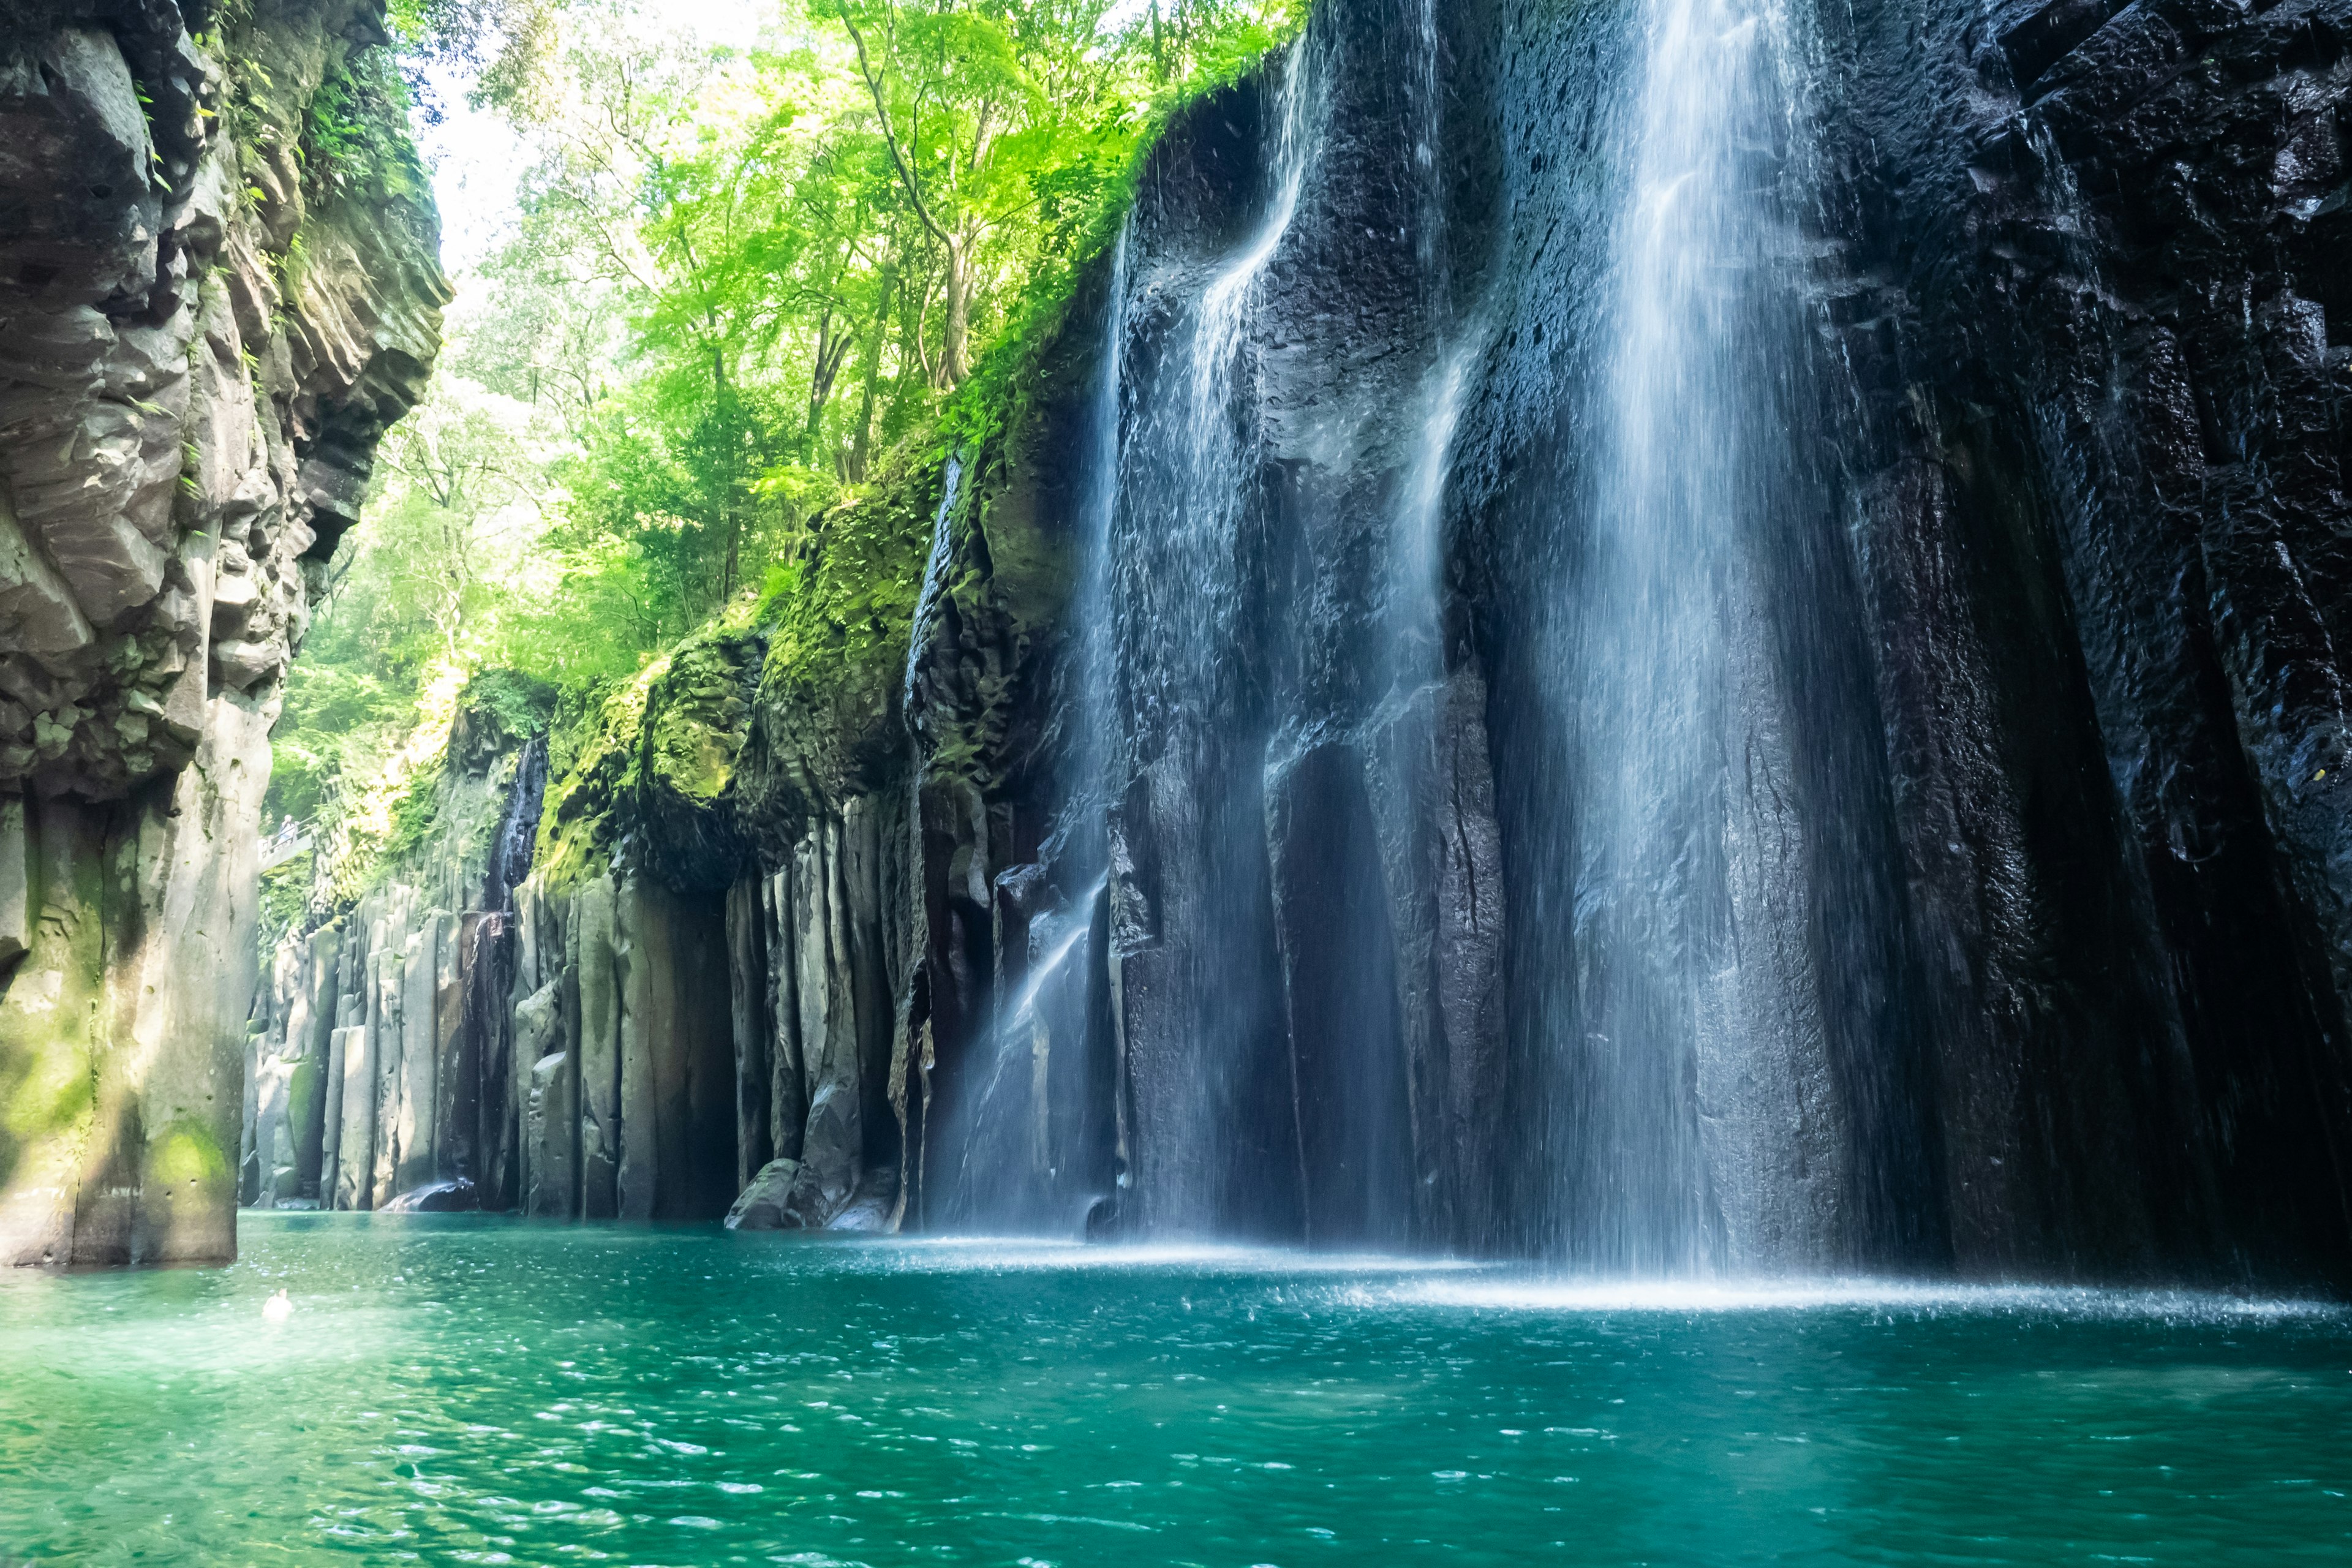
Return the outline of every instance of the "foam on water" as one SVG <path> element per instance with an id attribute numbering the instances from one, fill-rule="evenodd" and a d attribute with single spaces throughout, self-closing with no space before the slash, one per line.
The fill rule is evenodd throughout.
<path id="1" fill-rule="evenodd" d="M 1714 1313 L 1874 1310 L 1903 1313 L 1994 1315 L 2173 1322 L 2340 1318 L 2347 1314 L 2340 1304 L 2312 1299 L 2243 1297 L 2217 1292 L 2168 1289 L 2138 1290 L 2030 1285 L 1960 1285 L 1876 1279 L 1615 1279 L 1555 1280 L 1493 1277 L 1412 1282 L 1360 1289 L 1350 1294 L 1362 1303 L 1469 1308 L 1529 1313 Z"/>

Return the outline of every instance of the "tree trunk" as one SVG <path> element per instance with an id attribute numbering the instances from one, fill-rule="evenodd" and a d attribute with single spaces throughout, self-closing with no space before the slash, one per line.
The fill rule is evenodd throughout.
<path id="1" fill-rule="evenodd" d="M 855 438 L 846 479 L 854 484 L 864 481 L 870 461 L 874 420 L 880 378 L 881 351 L 887 337 L 897 279 L 896 268 L 887 268 L 882 271 L 877 306 L 864 349 L 863 390 Z"/>
<path id="2" fill-rule="evenodd" d="M 722 607 L 731 599 L 739 567 L 739 556 L 741 525 L 740 509 L 730 499 L 727 509 L 728 538 L 719 605 Z"/>
<path id="3" fill-rule="evenodd" d="M 959 240 L 947 247 L 946 313 L 940 377 L 944 389 L 951 391 L 969 378 L 971 372 L 968 356 L 969 318 L 971 286 L 970 266 L 965 241 Z"/>

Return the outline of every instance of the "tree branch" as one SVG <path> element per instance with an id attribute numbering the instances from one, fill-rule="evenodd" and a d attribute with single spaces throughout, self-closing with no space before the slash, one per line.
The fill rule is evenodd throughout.
<path id="1" fill-rule="evenodd" d="M 894 166 L 920 221 L 938 241 L 953 251 L 956 242 L 932 214 L 902 153 L 890 121 L 880 78 L 871 65 L 866 42 L 849 11 L 847 0 L 842 0 L 837 11 L 854 41 L 862 78 L 867 85 Z"/>

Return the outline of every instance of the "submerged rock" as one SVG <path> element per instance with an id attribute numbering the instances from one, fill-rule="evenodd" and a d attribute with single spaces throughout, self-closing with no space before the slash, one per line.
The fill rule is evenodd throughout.
<path id="1" fill-rule="evenodd" d="M 383 1213 L 445 1213 L 471 1212 L 480 1207 L 478 1192 L 471 1181 L 460 1178 L 436 1182 L 404 1192 L 381 1206 Z"/>

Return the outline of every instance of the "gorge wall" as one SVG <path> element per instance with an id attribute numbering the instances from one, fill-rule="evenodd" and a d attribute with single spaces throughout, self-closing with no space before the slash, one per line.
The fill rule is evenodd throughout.
<path id="1" fill-rule="evenodd" d="M 285 952 L 256 1059 L 343 1089 L 342 1114 L 255 1112 L 248 1197 L 372 1206 L 437 1182 L 540 1215 L 712 1217 L 750 1225 L 1226 1236 L 1538 1257 L 1602 1271 L 1912 1269 L 1973 1277 L 2335 1283 L 2352 1279 L 2352 847 L 2344 802 L 2352 224 L 2346 0 L 1871 0 L 1843 7 L 1644 0 L 1597 6 L 1326 0 L 1297 50 L 1182 113 L 1148 161 L 1127 226 L 1054 323 L 1022 342 L 939 462 L 917 454 L 815 529 L 791 595 L 731 610 L 610 702 L 548 784 L 528 878 L 412 879 Z M 417 1155 L 413 1106 L 453 1106 L 464 1137 Z"/>
<path id="2" fill-rule="evenodd" d="M 255 984 L 258 821 L 280 685 L 335 542 L 355 521 L 377 437 L 417 399 L 440 342 L 436 218 L 400 110 L 370 89 L 369 46 L 384 43 L 380 0 L 260 0 L 246 5 L 16 0 L 0 8 L 0 1264 L 219 1261 L 233 1257 L 239 1091 Z M 342 153 L 331 155 L 316 132 L 331 121 Z"/>

